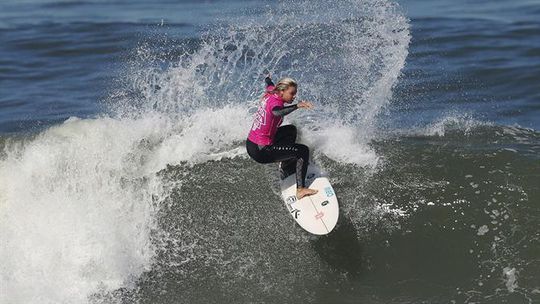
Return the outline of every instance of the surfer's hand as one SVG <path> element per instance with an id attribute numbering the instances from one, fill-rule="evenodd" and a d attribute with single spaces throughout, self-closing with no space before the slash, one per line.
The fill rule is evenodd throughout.
<path id="1" fill-rule="evenodd" d="M 307 101 L 301 101 L 299 102 L 298 102 L 297 106 L 298 108 L 311 109 L 313 108 L 313 104 L 311 102 Z"/>

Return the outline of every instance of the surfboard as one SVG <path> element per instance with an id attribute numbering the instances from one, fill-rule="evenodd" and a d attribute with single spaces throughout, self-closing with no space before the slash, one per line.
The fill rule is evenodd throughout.
<path id="1" fill-rule="evenodd" d="M 293 218 L 302 228 L 310 233 L 317 235 L 325 235 L 329 233 L 333 230 L 337 223 L 339 215 L 339 207 L 337 198 L 335 192 L 326 175 L 317 165 L 310 163 L 308 167 L 306 178 L 306 185 L 310 188 L 318 190 L 318 193 L 298 200 L 296 196 L 296 177 L 294 171 L 289 164 L 288 169 L 282 171 L 281 187 L 282 197 L 289 213 Z"/>

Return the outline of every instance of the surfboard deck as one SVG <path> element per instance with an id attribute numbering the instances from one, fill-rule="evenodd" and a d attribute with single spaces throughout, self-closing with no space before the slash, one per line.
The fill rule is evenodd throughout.
<path id="1" fill-rule="evenodd" d="M 298 224 L 305 230 L 316 235 L 324 235 L 330 233 L 336 225 L 339 217 L 339 208 L 338 201 L 333 188 L 324 172 L 316 164 L 310 163 L 308 167 L 306 178 L 306 185 L 310 188 L 318 190 L 318 193 L 298 200 L 296 196 L 296 177 L 294 171 L 290 164 L 285 164 L 280 185 L 283 199 L 286 207 L 289 213 Z"/>

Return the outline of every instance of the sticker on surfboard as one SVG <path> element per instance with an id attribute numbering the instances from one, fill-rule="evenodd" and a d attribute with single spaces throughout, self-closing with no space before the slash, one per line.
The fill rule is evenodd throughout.
<path id="1" fill-rule="evenodd" d="M 310 162 L 306 176 L 306 183 L 309 188 L 318 190 L 318 193 L 298 200 L 296 196 L 296 178 L 294 173 L 288 172 L 287 177 L 282 173 L 283 178 L 280 183 L 282 195 L 284 201 L 287 209 L 295 221 L 305 230 L 316 235 L 324 235 L 330 233 L 336 225 L 339 217 L 339 206 L 335 192 L 328 179 L 319 167 Z"/>

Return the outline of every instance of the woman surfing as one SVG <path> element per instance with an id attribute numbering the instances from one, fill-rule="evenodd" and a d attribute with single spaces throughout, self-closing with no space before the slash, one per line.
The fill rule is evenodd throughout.
<path id="1" fill-rule="evenodd" d="M 302 144 L 295 143 L 297 134 L 296 126 L 292 125 L 280 126 L 283 121 L 283 117 L 298 109 L 309 109 L 313 108 L 312 103 L 305 101 L 301 101 L 296 104 L 285 106 L 285 104 L 291 104 L 296 96 L 298 86 L 295 80 L 288 78 L 282 78 L 275 86 L 269 74 L 265 79 L 266 85 L 266 91 L 262 102 L 255 115 L 253 124 L 248 136 L 246 143 L 246 148 L 249 155 L 252 159 L 259 163 L 267 163 L 280 162 L 280 168 L 283 168 L 282 162 L 292 161 L 296 163 L 296 180 L 297 188 L 296 195 L 298 199 L 317 193 L 317 190 L 306 188 L 305 181 L 309 160 L 309 148 Z"/>

